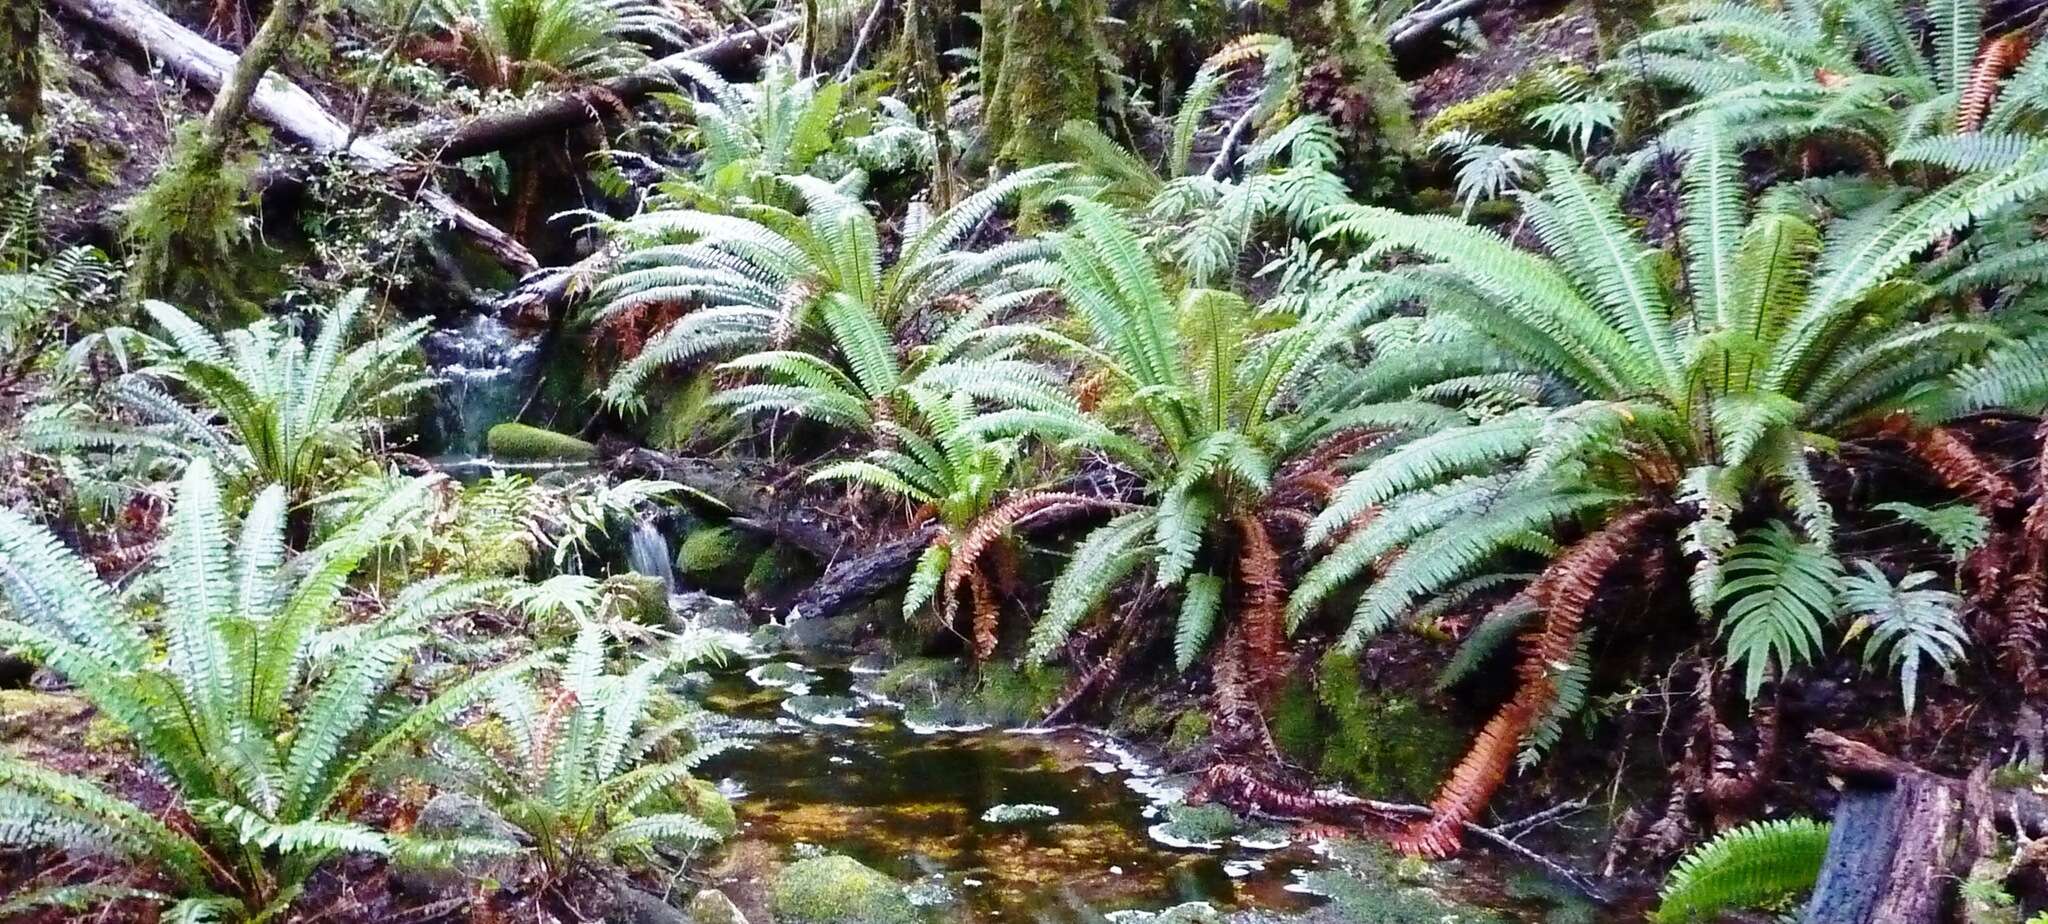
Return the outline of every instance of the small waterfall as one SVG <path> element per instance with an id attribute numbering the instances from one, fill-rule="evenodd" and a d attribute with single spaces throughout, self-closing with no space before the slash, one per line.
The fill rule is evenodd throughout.
<path id="1" fill-rule="evenodd" d="M 639 574 L 662 579 L 671 594 L 676 593 L 679 587 L 668 542 L 651 516 L 636 520 L 628 538 L 626 562 L 630 570 Z"/>
<path id="2" fill-rule="evenodd" d="M 541 365 L 538 343 L 520 338 L 490 314 L 476 313 L 459 328 L 436 330 L 422 344 L 434 374 L 445 382 L 436 393 L 433 426 L 442 454 L 460 456 L 482 455 L 486 435 L 491 426 L 514 419 Z"/>

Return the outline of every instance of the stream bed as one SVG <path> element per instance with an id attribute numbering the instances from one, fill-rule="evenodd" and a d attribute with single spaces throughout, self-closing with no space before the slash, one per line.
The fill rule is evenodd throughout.
<path id="1" fill-rule="evenodd" d="M 905 883 L 919 902 L 951 910 L 948 920 L 1058 922 L 1150 920 L 1141 913 L 1201 902 L 1221 912 L 1261 909 L 1277 922 L 1325 903 L 1313 887 L 1324 853 L 1278 829 L 1205 829 L 1188 817 L 1227 812 L 1176 807 L 1187 780 L 1160 774 L 1114 739 L 1074 728 L 1045 732 L 922 725 L 874 690 L 879 670 L 739 659 L 711 675 L 702 699 L 749 742 L 715 757 L 699 771 L 735 799 L 741 829 L 710 870 L 712 885 L 766 904 L 765 875 L 745 858 L 787 858 L 828 853 L 848 855 Z M 1506 914 L 1431 918 L 1445 921 L 1542 920 L 1503 909 Z M 1325 907 L 1314 921 L 1352 920 Z"/>

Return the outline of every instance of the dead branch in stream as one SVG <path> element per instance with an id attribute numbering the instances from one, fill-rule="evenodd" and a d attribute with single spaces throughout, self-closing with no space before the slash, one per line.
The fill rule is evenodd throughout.
<path id="1" fill-rule="evenodd" d="M 1350 827 L 1387 827 L 1412 819 L 1433 817 L 1436 811 L 1430 806 L 1382 801 L 1270 781 L 1242 764 L 1220 763 L 1210 767 L 1197 791 L 1200 796 L 1221 801 L 1239 810 L 1280 820 L 1307 821 Z M 1461 828 L 1532 864 L 1602 906 L 1612 901 L 1589 874 L 1574 870 L 1520 843 L 1514 837 L 1543 824 L 1586 807 L 1577 800 L 1550 807 L 1526 818 L 1496 828 L 1465 821 Z"/>

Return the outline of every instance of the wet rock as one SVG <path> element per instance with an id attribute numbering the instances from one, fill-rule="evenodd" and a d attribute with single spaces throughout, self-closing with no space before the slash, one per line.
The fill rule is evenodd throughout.
<path id="1" fill-rule="evenodd" d="M 981 816 L 982 821 L 994 824 L 1016 824 L 1043 820 L 1057 817 L 1060 813 L 1059 809 L 1053 806 L 1030 803 L 1002 804 L 993 806 L 984 811 Z"/>
<path id="2" fill-rule="evenodd" d="M 705 889 L 698 892 L 691 901 L 688 909 L 692 924 L 748 924 L 747 919 L 733 901 L 722 892 L 715 889 Z"/>
<path id="3" fill-rule="evenodd" d="M 799 651 L 842 651 L 852 648 L 857 637 L 868 621 L 868 615 L 859 611 L 830 617 L 815 618 L 793 613 L 785 626 L 784 641 L 791 649 Z"/>
<path id="4" fill-rule="evenodd" d="M 749 637 L 749 643 L 754 650 L 763 654 L 772 654 L 783 650 L 786 646 L 786 631 L 784 627 L 770 624 L 756 627 Z"/>
<path id="5" fill-rule="evenodd" d="M 517 848 L 531 845 L 531 839 L 481 799 L 462 793 L 441 793 L 430 799 L 420 812 L 412 830 L 413 836 L 423 840 L 479 839 L 502 842 L 506 849 L 501 853 L 463 855 L 448 866 L 394 866 L 394 873 L 399 888 L 415 894 L 437 894 L 466 888 L 478 880 L 510 885 L 520 879 L 522 859 Z"/>
<path id="6" fill-rule="evenodd" d="M 821 679 L 817 673 L 801 665 L 790 662 L 772 662 L 750 669 L 746 675 L 749 680 L 762 687 L 787 690 L 795 695 L 802 695 Z"/>
<path id="7" fill-rule="evenodd" d="M 612 907 L 604 919 L 611 924 L 693 924 L 692 916 L 668 904 L 660 897 L 623 882 L 613 882 L 612 887 Z"/>
<path id="8" fill-rule="evenodd" d="M 743 634 L 753 632 L 753 621 L 737 603 L 700 591 L 690 591 L 670 597 L 670 622 L 672 628 L 681 629 L 691 627 L 731 631 Z"/>
<path id="9" fill-rule="evenodd" d="M 797 695 L 784 700 L 782 707 L 784 711 L 801 720 L 812 724 L 857 727 L 868 724 L 863 720 L 852 715 L 860 706 L 855 700 L 843 696 Z"/>
<path id="10" fill-rule="evenodd" d="M 916 924 L 921 916 L 897 881 L 846 856 L 827 856 L 799 861 L 783 870 L 776 880 L 773 895 L 773 911 L 779 924 Z"/>

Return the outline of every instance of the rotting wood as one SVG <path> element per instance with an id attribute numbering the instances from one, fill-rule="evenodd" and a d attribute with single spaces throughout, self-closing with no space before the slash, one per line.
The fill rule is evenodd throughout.
<path id="1" fill-rule="evenodd" d="M 144 51 L 163 62 L 169 70 L 210 92 L 217 92 L 237 64 L 237 56 L 203 38 L 143 0 L 55 0 L 63 11 Z M 249 102 L 252 113 L 316 152 L 341 156 L 344 143 L 349 144 L 345 156 L 360 169 L 401 182 L 409 171 L 403 158 L 370 138 L 348 143 L 349 128 L 308 92 L 284 77 L 272 73 L 262 81 Z M 536 259 L 521 243 L 428 183 L 414 191 L 419 202 L 439 215 L 507 266 L 524 273 L 539 268 Z"/>
<path id="2" fill-rule="evenodd" d="M 1990 789 L 1984 780 L 1966 781 L 1937 774 L 1825 729 L 1807 736 L 1828 771 L 1843 782 L 1821 875 L 1802 919 L 1805 924 L 1929 924 L 1946 919 L 1952 888 L 1978 860 L 1986 839 L 1981 833 L 1994 828 L 2033 838 L 2048 832 L 2048 815 L 2039 796 L 2030 792 Z"/>

